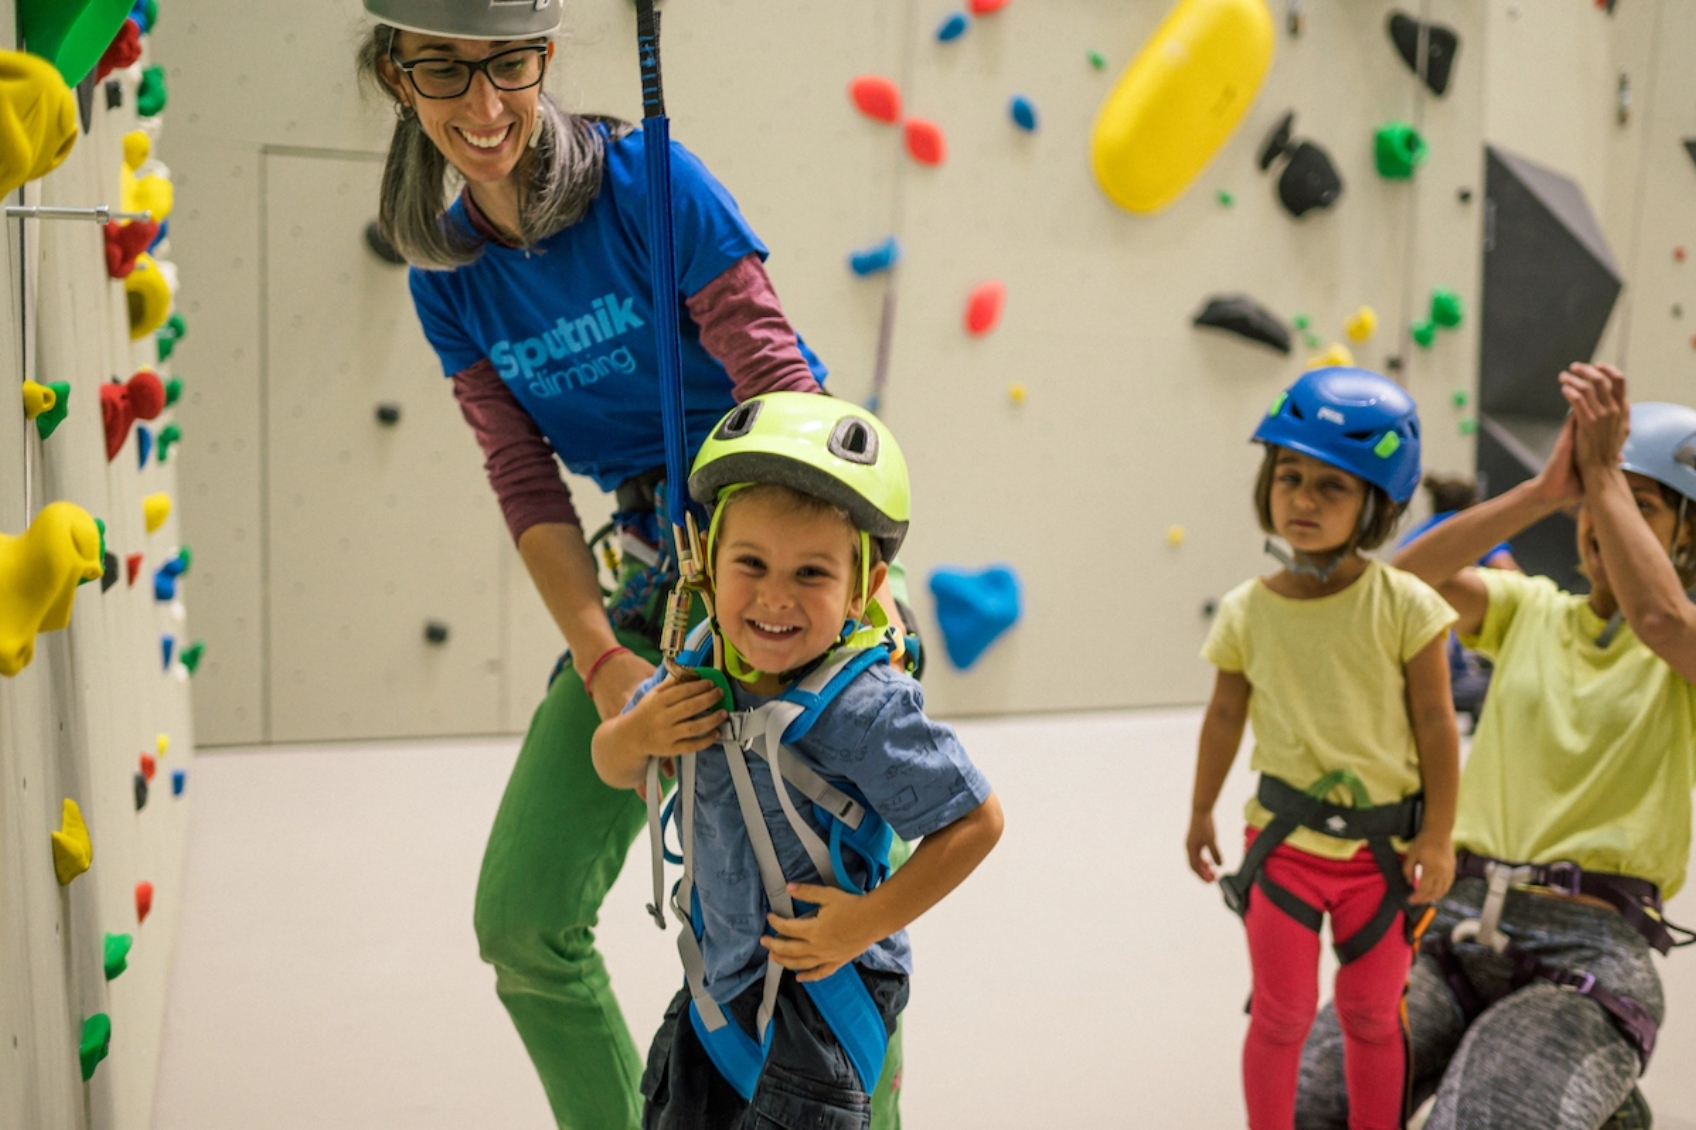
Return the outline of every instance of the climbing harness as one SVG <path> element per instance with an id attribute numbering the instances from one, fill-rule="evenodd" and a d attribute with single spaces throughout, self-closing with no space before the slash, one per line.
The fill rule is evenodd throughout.
<path id="1" fill-rule="evenodd" d="M 1411 939 L 1421 930 L 1434 911 L 1428 907 L 1416 917 L 1407 901 L 1412 892 L 1406 881 L 1392 839 L 1411 840 L 1419 831 L 1423 817 L 1423 794 L 1416 794 L 1394 804 L 1372 806 L 1363 781 L 1346 770 L 1336 770 L 1322 777 L 1304 792 L 1269 774 L 1262 774 L 1257 792 L 1258 801 L 1274 815 L 1271 822 L 1259 832 L 1236 873 L 1222 878 L 1219 883 L 1227 906 L 1240 916 L 1246 914 L 1251 886 L 1297 923 L 1317 933 L 1322 925 L 1323 913 L 1271 879 L 1263 867 L 1270 853 L 1300 827 L 1340 840 L 1365 840 L 1386 882 L 1386 892 L 1375 915 L 1350 937 L 1333 943 L 1338 959 L 1345 965 L 1365 955 L 1381 940 L 1399 914 L 1407 913 L 1407 930 Z M 1356 806 L 1348 807 L 1327 803 L 1323 798 L 1338 785 L 1349 786 Z"/>
<path id="2" fill-rule="evenodd" d="M 838 648 L 795 685 L 757 708 L 737 711 L 723 673 L 714 668 L 700 666 L 714 649 L 707 625 L 702 625 L 677 663 L 720 685 L 729 716 L 718 732 L 744 823 L 757 861 L 767 904 L 781 918 L 799 918 L 811 908 L 792 898 L 754 787 L 747 756 L 765 762 L 786 820 L 823 880 L 860 895 L 881 883 L 889 875 L 893 831 L 850 784 L 826 780 L 794 747 L 847 685 L 869 667 L 889 660 L 887 647 Z M 694 812 L 698 755 L 680 758 L 680 785 L 662 812 L 658 760 L 650 760 L 646 785 L 654 900 L 648 909 L 664 928 L 664 864 L 681 863 L 683 876 L 673 887 L 669 905 L 686 927 L 678 932 L 678 946 L 690 995 L 689 1021 L 714 1064 L 744 1099 L 751 1099 L 771 1043 L 771 1022 L 784 969 L 768 957 L 754 1037 L 743 1030 L 712 997 L 705 986 L 704 921 L 694 878 Z M 880 1011 L 851 962 L 828 978 L 802 984 L 847 1054 L 866 1093 L 874 1091 L 887 1049 L 888 1037 Z M 791 788 L 800 794 L 829 831 L 823 836 L 802 818 Z M 869 874 L 864 887 L 855 881 L 846 866 L 849 851 L 863 862 Z M 664 843 L 665 825 L 676 825 L 681 849 L 673 854 Z"/>
<path id="3" fill-rule="evenodd" d="M 1542 864 L 1516 863 L 1463 852 L 1457 856 L 1456 877 L 1483 879 L 1488 886 L 1479 918 L 1460 921 L 1447 935 L 1433 935 L 1421 948 L 1438 962 L 1451 991 L 1469 1023 L 1493 1004 L 1535 980 L 1547 981 L 1593 999 L 1608 1015 L 1639 1056 L 1645 1070 L 1655 1045 L 1658 1028 L 1649 1012 L 1637 1001 L 1599 986 L 1593 974 L 1569 971 L 1543 961 L 1514 943 L 1498 926 L 1508 890 L 1513 887 L 1539 887 L 1570 896 L 1584 895 L 1607 902 L 1657 951 L 1665 955 L 1675 948 L 1696 944 L 1696 934 L 1665 919 L 1659 889 L 1650 881 L 1626 875 L 1588 872 L 1568 860 Z M 1507 992 L 1491 997 L 1481 994 L 1464 972 L 1455 950 L 1458 946 L 1469 942 L 1486 947 L 1514 963 Z"/>

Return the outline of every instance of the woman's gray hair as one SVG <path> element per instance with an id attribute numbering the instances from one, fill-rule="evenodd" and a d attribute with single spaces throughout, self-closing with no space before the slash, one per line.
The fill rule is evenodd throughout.
<path id="1" fill-rule="evenodd" d="M 482 252 L 482 240 L 444 220 L 444 212 L 464 180 L 424 131 L 414 110 L 406 108 L 380 72 L 380 63 L 388 55 L 397 29 L 378 23 L 362 41 L 355 64 L 360 78 L 395 104 L 398 118 L 389 148 L 381 186 L 378 219 L 383 234 L 410 263 L 424 268 L 451 269 L 473 262 Z M 624 136 L 633 127 L 616 119 L 569 114 L 543 90 L 539 96 L 536 143 L 520 157 L 517 168 L 519 188 L 519 246 L 531 247 L 581 219 L 599 193 L 604 165 L 604 138 L 596 123 L 605 125 L 614 139 Z"/>

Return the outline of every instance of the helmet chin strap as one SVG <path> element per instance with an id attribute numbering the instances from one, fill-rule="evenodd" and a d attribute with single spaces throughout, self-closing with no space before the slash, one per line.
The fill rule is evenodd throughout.
<path id="1" fill-rule="evenodd" d="M 1353 552 L 1361 534 L 1369 527 L 1375 515 L 1376 497 L 1368 490 L 1357 532 L 1347 543 L 1330 554 L 1322 564 L 1312 556 L 1286 548 L 1273 538 L 1268 538 L 1264 544 L 1264 552 L 1273 557 L 1285 569 L 1294 575 L 1312 577 L 1321 584 L 1327 584 L 1338 568 Z"/>

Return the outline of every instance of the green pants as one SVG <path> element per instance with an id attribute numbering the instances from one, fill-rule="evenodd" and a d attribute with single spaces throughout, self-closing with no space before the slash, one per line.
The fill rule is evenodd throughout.
<path id="1" fill-rule="evenodd" d="M 599 909 L 646 820 L 645 804 L 631 791 L 611 789 L 598 778 L 592 765 L 590 744 L 599 717 L 576 672 L 567 664 L 536 711 L 503 796 L 482 862 L 475 908 L 475 925 L 482 957 L 497 969 L 496 987 L 538 1071 L 559 1127 L 571 1130 L 636 1130 L 641 1124 L 642 1100 L 638 1087 L 644 1063 L 612 991 L 604 961 L 593 945 Z M 873 1130 L 899 1130 L 897 1100 L 902 1058 L 898 1027 L 873 1100 Z M 634 634 L 619 632 L 621 642 L 654 663 L 658 657 L 653 645 Z"/>

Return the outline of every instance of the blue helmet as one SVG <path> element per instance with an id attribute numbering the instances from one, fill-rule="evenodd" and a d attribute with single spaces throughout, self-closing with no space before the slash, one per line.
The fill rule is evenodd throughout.
<path id="1" fill-rule="evenodd" d="M 1631 432 L 1622 449 L 1622 463 L 1624 470 L 1644 475 L 1674 490 L 1689 499 L 1696 500 L 1696 409 L 1670 403 L 1648 402 L 1631 406 Z"/>
<path id="2" fill-rule="evenodd" d="M 1398 506 L 1408 503 L 1421 481 L 1420 437 L 1417 407 L 1405 390 L 1389 379 L 1370 370 L 1348 367 L 1330 367 L 1309 371 L 1277 398 L 1253 434 L 1252 440 L 1293 450 L 1333 465 L 1383 489 Z"/>

